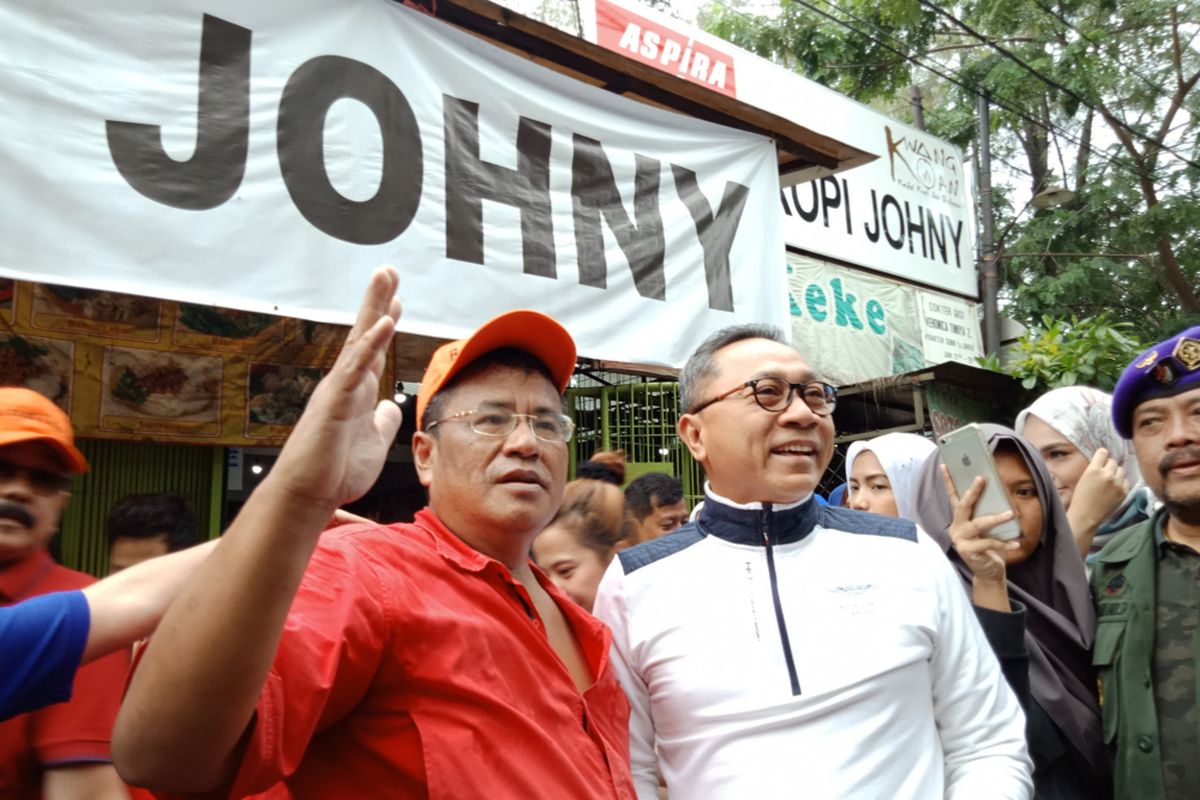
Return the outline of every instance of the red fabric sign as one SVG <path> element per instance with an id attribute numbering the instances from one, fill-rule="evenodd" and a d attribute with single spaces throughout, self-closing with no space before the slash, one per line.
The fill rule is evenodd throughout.
<path id="1" fill-rule="evenodd" d="M 731 97 L 737 97 L 734 57 L 693 39 L 684 33 L 673 30 L 605 0 L 596 0 L 597 40 L 601 46 L 661 70 Z"/>

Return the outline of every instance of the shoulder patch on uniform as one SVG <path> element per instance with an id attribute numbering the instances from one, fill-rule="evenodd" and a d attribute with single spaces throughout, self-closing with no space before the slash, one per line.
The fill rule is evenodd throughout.
<path id="1" fill-rule="evenodd" d="M 628 575 L 641 568 L 688 548 L 705 538 L 693 521 L 666 535 L 624 550 L 618 554 L 625 574 Z"/>
<path id="2" fill-rule="evenodd" d="M 823 506 L 820 510 L 819 524 L 823 527 L 850 533 L 873 535 L 902 539 L 917 542 L 917 529 L 914 523 L 907 520 L 839 507 Z"/>

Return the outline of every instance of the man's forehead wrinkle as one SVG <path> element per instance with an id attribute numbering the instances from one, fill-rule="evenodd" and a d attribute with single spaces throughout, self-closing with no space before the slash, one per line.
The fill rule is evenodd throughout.
<path id="1" fill-rule="evenodd" d="M 481 409 L 507 409 L 512 410 L 515 406 L 515 402 L 511 399 L 506 399 L 502 400 L 496 399 L 483 399 L 476 403 L 476 406 Z"/>
<path id="2" fill-rule="evenodd" d="M 754 359 L 752 364 L 743 365 L 745 376 L 733 376 L 730 369 L 725 370 L 728 376 L 739 377 L 743 380 L 750 380 L 769 377 L 779 378 L 792 382 L 806 382 L 816 379 L 815 373 L 807 363 L 798 354 L 795 359 L 766 358 Z"/>
<path id="3" fill-rule="evenodd" d="M 1133 419 L 1150 414 L 1160 413 L 1169 407 L 1169 400 L 1172 398 L 1155 398 L 1139 404 L 1133 413 Z"/>
<path id="4" fill-rule="evenodd" d="M 517 405 L 515 399 L 511 398 L 503 399 L 484 399 L 477 402 L 474 406 L 480 410 L 490 410 L 488 409 L 515 411 Z M 552 404 L 540 403 L 531 409 L 532 413 L 537 414 L 556 414 L 561 412 L 561 404 Z"/>
<path id="5" fill-rule="evenodd" d="M 543 390 L 547 398 L 553 398 L 553 402 L 546 404 L 553 409 L 560 403 L 561 398 L 551 383 L 543 376 L 535 372 L 529 372 L 501 365 L 491 365 L 483 370 L 454 385 L 452 390 L 465 396 L 469 394 L 480 398 L 476 404 L 489 404 L 495 406 L 511 407 L 516 401 L 518 394 L 531 391 L 539 392 Z"/>

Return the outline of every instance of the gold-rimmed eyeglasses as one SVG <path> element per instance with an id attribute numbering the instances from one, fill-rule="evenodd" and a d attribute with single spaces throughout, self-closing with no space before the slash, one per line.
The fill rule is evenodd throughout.
<path id="1" fill-rule="evenodd" d="M 429 431 L 442 423 L 459 420 L 466 421 L 473 432 L 486 436 L 502 437 L 512 434 L 521 419 L 527 420 L 535 437 L 541 441 L 553 443 L 565 443 L 570 441 L 575 429 L 575 424 L 567 415 L 557 413 L 521 414 L 505 409 L 472 409 L 448 416 L 430 423 L 424 430 Z"/>

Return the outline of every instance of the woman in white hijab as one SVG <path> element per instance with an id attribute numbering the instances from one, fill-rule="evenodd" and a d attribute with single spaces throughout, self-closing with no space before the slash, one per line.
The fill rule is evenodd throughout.
<path id="1" fill-rule="evenodd" d="M 1153 497 L 1142 481 L 1130 444 L 1116 433 L 1111 422 L 1111 395 L 1087 386 L 1072 386 L 1050 390 L 1017 416 L 1014 429 L 1038 449 L 1054 479 L 1055 486 L 1066 510 L 1072 532 L 1082 556 L 1097 553 L 1115 532 L 1144 520 L 1152 509 Z"/>
<path id="2" fill-rule="evenodd" d="M 847 505 L 851 508 L 916 521 L 915 510 L 911 506 L 921 465 L 937 447 L 933 442 L 919 435 L 907 433 L 889 433 L 872 439 L 855 441 L 849 447 L 845 464 L 847 483 Z"/>

